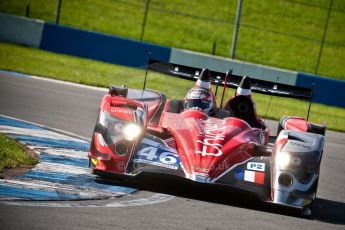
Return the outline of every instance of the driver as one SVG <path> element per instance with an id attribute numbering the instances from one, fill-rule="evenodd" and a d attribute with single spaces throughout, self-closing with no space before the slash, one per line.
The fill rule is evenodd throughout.
<path id="1" fill-rule="evenodd" d="M 191 109 L 201 111 L 208 115 L 209 116 L 214 116 L 215 114 L 216 103 L 215 96 L 211 90 L 210 74 L 209 70 L 204 68 L 201 72 L 201 73 L 197 81 L 195 86 L 191 89 L 189 91 L 186 96 L 184 100 L 184 109 L 186 110 Z"/>
<path id="2" fill-rule="evenodd" d="M 227 103 L 224 108 L 232 111 L 233 115 L 234 116 L 241 119 L 246 121 L 250 126 L 263 129 L 266 127 L 264 123 L 261 118 L 257 115 L 256 110 L 256 105 L 251 95 L 251 84 L 250 79 L 248 76 L 244 76 L 241 81 L 237 88 L 235 96 L 232 97 Z"/>

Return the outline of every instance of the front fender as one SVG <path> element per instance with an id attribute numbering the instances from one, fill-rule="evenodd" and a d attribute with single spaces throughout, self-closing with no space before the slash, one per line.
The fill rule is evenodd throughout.
<path id="1" fill-rule="evenodd" d="M 319 175 L 324 143 L 324 136 L 318 134 L 301 132 L 290 130 L 282 130 L 279 135 L 275 144 L 273 151 L 271 163 L 272 175 L 272 191 L 271 195 L 274 203 L 286 205 L 301 208 L 309 204 L 315 199 Z"/>

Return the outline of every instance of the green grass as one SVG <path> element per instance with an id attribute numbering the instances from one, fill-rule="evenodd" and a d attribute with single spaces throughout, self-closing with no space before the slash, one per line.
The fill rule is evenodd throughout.
<path id="1" fill-rule="evenodd" d="M 236 54 L 237 59 L 300 71 L 315 73 L 317 58 L 319 52 L 329 4 L 329 0 L 244 0 Z M 216 56 L 229 56 L 233 30 L 233 25 L 238 1 L 220 0 L 171 0 L 167 1 L 151 0 L 144 37 L 144 41 L 207 53 L 211 53 L 213 42 L 217 42 Z M 142 0 L 67 0 L 62 2 L 60 23 L 64 25 L 79 27 L 83 29 L 98 31 L 136 39 L 140 38 L 143 17 L 146 1 Z M 345 80 L 345 0 L 333 0 L 332 11 L 330 17 L 318 74 Z M 55 22 L 56 1 L 30 0 L 30 17 L 42 19 L 47 21 Z M 0 11 L 24 16 L 27 2 L 20 0 L 0 0 Z"/>
<path id="2" fill-rule="evenodd" d="M 6 168 L 14 168 L 20 165 L 20 164 L 29 165 L 33 165 L 37 163 L 37 160 L 34 159 L 30 156 L 29 156 L 23 146 L 14 140 L 9 138 L 2 134 L 0 134 L 0 171 L 1 171 Z"/>
<path id="3" fill-rule="evenodd" d="M 145 70 L 114 65 L 96 61 L 68 56 L 16 45 L 4 43 L 0 43 L 0 69 L 11 70 L 51 78 L 79 83 L 98 86 L 107 87 L 112 84 L 117 85 L 126 84 L 128 87 L 141 89 L 143 85 L 144 71 Z M 148 75 L 147 88 L 158 90 L 164 92 L 169 98 L 182 99 L 186 93 L 194 84 L 193 82 L 174 78 L 150 72 Z M 329 129 L 340 131 L 345 131 L 344 123 L 345 119 L 345 109 L 322 105 L 314 103 L 311 108 L 310 120 L 319 123 L 326 122 Z M 273 97 L 270 107 L 267 114 L 267 118 L 279 120 L 281 116 L 294 115 L 305 117 L 308 109 L 308 103 L 292 99 Z M 270 99 L 267 95 L 253 94 L 254 100 L 256 101 L 258 114 L 263 117 L 266 117 L 267 105 Z M 233 90 L 228 89 L 226 98 L 228 98 L 233 94 Z M 220 86 L 218 95 L 220 95 L 222 89 Z"/>

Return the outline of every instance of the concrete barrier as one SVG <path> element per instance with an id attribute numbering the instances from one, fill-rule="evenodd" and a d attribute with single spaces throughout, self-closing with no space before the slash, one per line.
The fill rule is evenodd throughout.
<path id="1" fill-rule="evenodd" d="M 41 40 L 44 23 L 44 21 L 15 16 L 10 15 L 2 13 L 0 13 L 0 41 L 9 42 L 28 46 L 38 48 L 40 44 Z"/>
<path id="2" fill-rule="evenodd" d="M 254 78 L 276 82 L 278 76 L 279 78 L 278 82 L 291 85 L 295 85 L 297 77 L 297 72 L 271 67 L 260 65 L 253 63 L 243 63 L 242 61 L 234 60 L 229 59 L 190 51 L 172 48 L 171 55 L 169 61 L 173 63 L 192 66 L 200 68 L 208 68 L 212 70 L 221 72 L 225 72 L 230 69 L 233 69 L 233 73 L 239 75 L 247 75 Z"/>
<path id="3" fill-rule="evenodd" d="M 111 35 L 104 34 L 78 29 L 49 23 L 45 23 L 41 41 L 40 48 L 46 50 L 80 57 L 93 59 L 111 63 L 135 67 L 146 66 L 149 51 L 152 53 L 152 58 L 168 61 L 170 56 L 170 48 L 151 44 L 127 39 Z"/>
<path id="4" fill-rule="evenodd" d="M 251 77 L 276 82 L 279 75 L 278 83 L 281 83 L 309 88 L 313 88 L 313 84 L 315 83 L 313 102 L 345 108 L 345 81 L 338 80 L 305 73 L 301 73 L 277 68 L 260 65 L 253 63 L 244 63 L 239 61 L 195 52 L 177 49 L 173 48 L 171 54 L 169 61 L 173 63 L 192 66 L 202 68 L 208 68 L 216 71 L 225 72 L 230 69 L 233 69 L 233 74 L 246 75 Z"/>

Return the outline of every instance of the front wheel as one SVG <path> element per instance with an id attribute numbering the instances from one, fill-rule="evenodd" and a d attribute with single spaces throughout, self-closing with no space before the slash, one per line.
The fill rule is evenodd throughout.
<path id="1" fill-rule="evenodd" d="M 315 201 L 311 201 L 311 203 L 304 207 L 303 208 L 301 212 L 301 215 L 306 218 L 311 218 L 312 214 L 312 209 L 314 202 Z"/>

